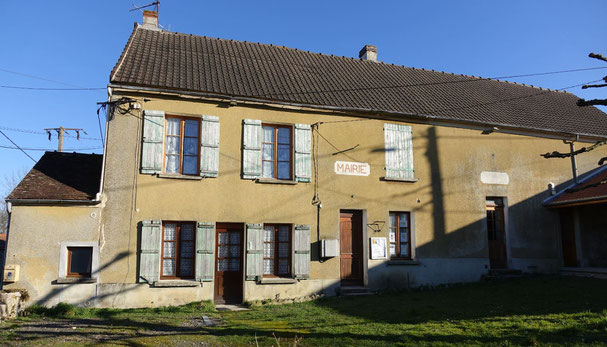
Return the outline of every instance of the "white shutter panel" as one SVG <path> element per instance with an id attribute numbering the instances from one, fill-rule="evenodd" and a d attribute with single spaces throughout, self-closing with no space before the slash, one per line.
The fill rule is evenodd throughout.
<path id="1" fill-rule="evenodd" d="M 262 224 L 246 224 L 246 280 L 255 280 L 263 275 L 262 268 L 263 270 L 263 231 Z"/>
<path id="2" fill-rule="evenodd" d="M 215 245 L 215 224 L 207 222 L 197 222 L 196 237 L 196 242 L 195 277 L 197 281 L 212 281 L 214 273 L 214 263 L 215 259 L 214 255 Z"/>
<path id="3" fill-rule="evenodd" d="M 143 127 L 141 167 L 141 173 L 146 174 L 162 173 L 164 135 L 165 115 L 164 111 L 144 110 Z"/>
<path id="4" fill-rule="evenodd" d="M 294 150 L 295 168 L 295 180 L 301 182 L 311 182 L 311 129 L 310 125 L 300 124 L 295 124 L 294 128 L 295 132 L 294 136 L 295 142 Z"/>
<path id="5" fill-rule="evenodd" d="M 247 179 L 256 179 L 261 177 L 261 156 L 262 130 L 261 121 L 258 120 L 244 119 L 243 124 L 243 138 L 242 169 L 242 178 Z"/>
<path id="6" fill-rule="evenodd" d="M 145 282 L 152 284 L 159 280 L 160 260 L 161 230 L 161 220 L 143 220 L 142 225 L 141 234 L 139 282 Z"/>
<path id="7" fill-rule="evenodd" d="M 293 235 L 293 261 L 294 277 L 300 279 L 308 279 L 310 275 L 310 225 L 295 225 Z"/>
<path id="8" fill-rule="evenodd" d="M 219 144 L 220 132 L 219 117 L 205 115 L 202 117 L 201 130 L 201 150 L 200 171 L 200 175 L 204 177 L 218 177 L 219 155 Z"/>
<path id="9" fill-rule="evenodd" d="M 412 132 L 411 127 L 407 125 L 393 124 L 384 124 L 385 146 L 386 174 L 386 178 L 400 179 L 405 180 L 414 180 L 413 150 L 412 141 Z"/>

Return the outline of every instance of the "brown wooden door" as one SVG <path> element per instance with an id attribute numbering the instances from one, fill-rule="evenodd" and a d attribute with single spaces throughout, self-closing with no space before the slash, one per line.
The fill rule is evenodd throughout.
<path id="1" fill-rule="evenodd" d="M 560 210 L 561 234 L 562 245 L 563 261 L 564 266 L 570 267 L 574 267 L 578 266 L 577 259 L 576 245 L 573 214 L 573 209 L 569 208 L 564 209 Z"/>
<path id="2" fill-rule="evenodd" d="M 494 269 L 507 268 L 506 241 L 504 218 L 504 209 L 503 200 L 500 198 L 488 198 L 486 207 L 487 219 L 488 242 L 489 248 L 490 267 Z"/>
<path id="3" fill-rule="evenodd" d="M 242 246 L 243 242 L 244 226 L 241 224 L 233 224 L 223 223 L 216 226 L 216 259 L 214 297 L 215 303 L 242 303 L 243 297 L 243 260 L 242 258 L 243 250 Z"/>
<path id="4" fill-rule="evenodd" d="M 358 285 L 363 285 L 363 255 L 362 232 L 362 215 L 361 211 L 342 211 L 340 215 L 340 260 L 341 284 L 353 286 Z"/>

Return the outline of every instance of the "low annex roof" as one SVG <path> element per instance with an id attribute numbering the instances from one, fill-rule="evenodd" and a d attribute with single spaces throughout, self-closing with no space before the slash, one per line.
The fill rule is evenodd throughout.
<path id="1" fill-rule="evenodd" d="M 553 199 L 552 199 L 544 205 L 552 208 L 563 207 L 567 207 L 581 205 L 603 203 L 607 203 L 607 170 L 603 167 L 601 167 L 580 182 L 567 189 Z"/>
<path id="2" fill-rule="evenodd" d="M 244 42 L 147 29 L 136 24 L 121 56 L 110 76 L 110 85 L 203 93 L 222 97 L 251 99 L 268 102 L 283 102 L 312 107 L 355 112 L 387 113 L 398 116 L 419 117 L 476 124 L 607 138 L 607 119 L 605 113 L 594 107 L 577 107 L 578 97 L 572 94 L 508 82 L 413 68 L 378 62 L 315 53 L 268 44 Z"/>
<path id="3" fill-rule="evenodd" d="M 102 155 L 92 154 L 53 152 L 45 152 L 41 158 L 9 195 L 6 201 L 17 200 L 67 200 L 71 201 L 80 200 L 93 200 L 99 191 L 102 165 Z"/>

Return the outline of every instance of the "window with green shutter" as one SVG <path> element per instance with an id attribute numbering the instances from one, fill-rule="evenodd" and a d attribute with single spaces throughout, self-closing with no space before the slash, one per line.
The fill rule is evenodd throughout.
<path id="1" fill-rule="evenodd" d="M 413 157 L 412 132 L 411 127 L 407 125 L 384 123 L 385 149 L 385 168 L 386 172 L 385 177 L 387 179 L 410 181 L 415 180 L 414 172 Z"/>
<path id="2" fill-rule="evenodd" d="M 293 277 L 300 279 L 308 279 L 310 275 L 310 225 L 295 225 L 293 229 Z"/>
<path id="3" fill-rule="evenodd" d="M 163 169 L 163 153 L 164 135 L 165 115 L 163 111 L 145 110 L 143 118 L 142 156 L 141 159 L 141 173 L 148 174 L 154 174 L 161 173 Z"/>
<path id="4" fill-rule="evenodd" d="M 146 282 L 151 284 L 159 280 L 160 264 L 161 230 L 161 220 L 143 220 L 141 230 L 140 262 L 139 281 L 142 282 Z"/>

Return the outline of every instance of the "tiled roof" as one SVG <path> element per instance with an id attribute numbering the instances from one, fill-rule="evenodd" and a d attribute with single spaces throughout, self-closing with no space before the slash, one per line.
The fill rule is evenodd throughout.
<path id="1" fill-rule="evenodd" d="M 137 25 L 110 77 L 111 84 L 205 93 L 221 96 L 292 103 L 307 106 L 350 111 L 392 113 L 397 115 L 431 117 L 445 120 L 600 137 L 607 137 L 607 116 L 595 107 L 577 107 L 576 103 L 578 98 L 573 94 L 507 82 L 399 66 L 385 63 L 315 53 L 266 44 L 244 42 L 145 29 Z"/>
<path id="2" fill-rule="evenodd" d="M 102 163 L 102 155 L 58 152 L 46 152 L 6 199 L 8 200 L 31 199 L 38 200 L 92 200 L 99 191 Z"/>
<path id="3" fill-rule="evenodd" d="M 567 206 L 585 204 L 603 202 L 607 202 L 607 170 L 597 170 L 596 174 L 590 177 L 586 180 L 566 190 L 560 195 L 545 205 L 549 207 L 563 207 Z"/>

